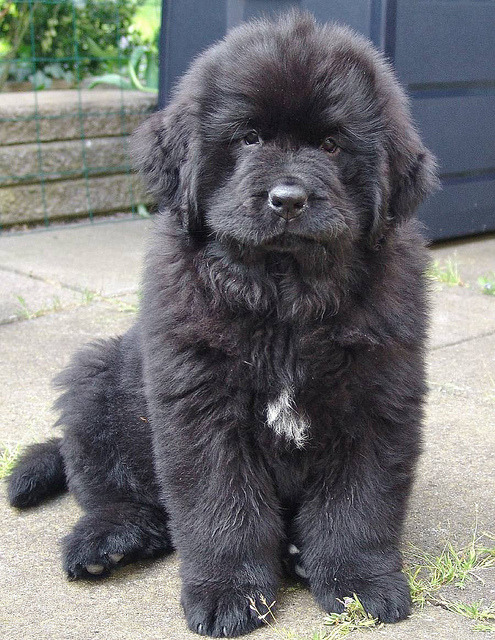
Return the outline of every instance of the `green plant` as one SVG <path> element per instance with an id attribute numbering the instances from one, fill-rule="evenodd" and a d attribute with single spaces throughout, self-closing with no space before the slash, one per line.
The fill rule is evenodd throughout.
<path id="1" fill-rule="evenodd" d="M 324 624 L 332 628 L 329 634 L 325 636 L 325 640 L 339 640 L 345 637 L 354 631 L 364 630 L 378 627 L 383 625 L 378 620 L 374 618 L 366 612 L 358 597 L 354 594 L 352 598 L 348 597 L 343 599 L 344 610 L 341 614 L 333 613 L 329 615 Z"/>
<path id="2" fill-rule="evenodd" d="M 461 602 L 454 602 L 442 599 L 438 599 L 437 601 L 441 606 L 447 610 L 467 618 L 481 622 L 486 622 L 495 621 L 495 601 L 488 605 L 485 605 L 483 598 L 470 604 L 468 604 Z"/>
<path id="3" fill-rule="evenodd" d="M 456 262 L 453 258 L 449 257 L 443 263 L 437 259 L 431 263 L 426 273 L 427 277 L 434 281 L 454 286 L 465 286 L 460 276 L 458 266 Z"/>
<path id="4" fill-rule="evenodd" d="M 18 4 L 13 1 L 7 1 L 0 11 L 0 41 L 2 45 L 2 61 L 0 64 L 0 91 L 8 78 L 14 61 L 19 55 L 28 32 L 30 20 L 30 10 L 27 4 Z"/>
<path id="5" fill-rule="evenodd" d="M 479 631 L 484 632 L 495 633 L 495 625 L 486 624 L 486 623 L 481 622 L 477 624 L 473 627 L 474 632 L 475 631 Z"/>
<path id="6" fill-rule="evenodd" d="M 488 295 L 495 296 L 495 271 L 485 275 L 478 278 L 477 282 L 481 289 L 484 294 Z"/>
<path id="7" fill-rule="evenodd" d="M 126 66 L 122 69 L 121 73 L 112 73 L 106 74 L 93 78 L 89 86 L 90 89 L 99 84 L 109 84 L 125 89 L 134 89 L 145 92 L 158 93 L 158 53 L 156 47 L 146 46 L 140 45 L 134 49 L 130 56 Z"/>
<path id="8" fill-rule="evenodd" d="M 14 466 L 20 454 L 21 448 L 22 447 L 18 444 L 14 445 L 2 445 L 0 453 L 0 479 L 4 478 L 10 473 Z"/>
<path id="9" fill-rule="evenodd" d="M 87 305 L 94 301 L 94 300 L 102 297 L 101 294 L 100 294 L 95 291 L 85 288 L 81 293 L 81 304 L 86 305 Z"/>
<path id="10" fill-rule="evenodd" d="M 495 548 L 480 545 L 474 534 L 469 545 L 458 551 L 448 542 L 439 556 L 433 556 L 413 547 L 407 555 L 408 561 L 405 567 L 405 572 L 409 580 L 413 602 L 421 606 L 432 600 L 441 587 L 452 583 L 460 589 L 464 588 L 467 580 L 476 570 L 495 566 Z"/>
<path id="11" fill-rule="evenodd" d="M 18 295 L 16 298 L 18 302 L 19 313 L 21 317 L 28 320 L 36 318 L 47 314 L 52 312 L 61 310 L 62 306 L 60 299 L 58 296 L 53 297 L 51 305 L 48 307 L 44 306 L 35 310 L 31 309 L 23 296 Z"/>
<path id="12" fill-rule="evenodd" d="M 435 556 L 413 548 L 406 555 L 408 561 L 404 569 L 409 581 L 413 603 L 418 606 L 422 607 L 428 604 L 441 607 L 449 611 L 477 621 L 475 630 L 490 632 L 495 631 L 495 626 L 488 623 L 495 619 L 495 603 L 486 606 L 482 600 L 471 603 L 455 602 L 443 598 L 439 593 L 441 588 L 447 585 L 452 584 L 460 590 L 464 589 L 468 580 L 475 576 L 477 571 L 495 566 L 495 546 L 481 544 L 475 530 L 469 545 L 459 550 L 455 549 L 451 543 L 447 543 L 439 556 Z M 484 533 L 483 540 L 495 540 L 492 534 Z"/>
<path id="13" fill-rule="evenodd" d="M 88 75 L 119 71 L 127 62 L 134 49 L 141 45 L 147 45 L 154 41 L 158 27 L 158 12 L 151 13 L 150 9 L 157 6 L 157 0 L 151 4 L 145 0 L 61 0 L 46 2 L 35 0 L 30 4 L 16 0 L 8 0 L 0 11 L 0 40 L 3 57 L 0 67 L 0 89 L 7 79 L 20 80 L 31 79 L 36 88 L 49 88 L 52 79 L 79 80 Z M 134 18 L 143 5 L 148 5 L 148 12 L 141 13 L 137 25 L 133 24 Z M 51 68 L 54 62 L 60 65 L 55 69 Z"/>

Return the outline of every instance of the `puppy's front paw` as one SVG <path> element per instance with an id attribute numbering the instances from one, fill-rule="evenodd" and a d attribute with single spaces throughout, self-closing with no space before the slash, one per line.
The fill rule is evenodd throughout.
<path id="1" fill-rule="evenodd" d="M 199 585 L 184 585 L 181 600 L 189 627 L 192 631 L 202 635 L 217 637 L 235 637 L 248 633 L 263 624 L 264 614 L 269 613 L 269 608 L 273 601 L 273 589 L 264 590 L 248 584 L 243 587 L 234 586 L 227 584 L 220 586 L 216 584 L 203 584 Z"/>
<path id="2" fill-rule="evenodd" d="M 334 590 L 333 588 L 312 585 L 312 590 L 315 598 L 325 611 L 341 613 L 344 609 L 343 602 L 344 598 L 356 594 L 366 611 L 372 616 L 386 623 L 394 623 L 404 619 L 409 615 L 411 608 L 411 602 L 410 591 L 407 580 L 404 574 L 398 571 L 393 573 L 364 579 L 360 578 L 343 585 L 336 581 Z"/>
<path id="3" fill-rule="evenodd" d="M 406 576 L 399 571 L 391 574 L 379 576 L 369 580 L 359 587 L 357 594 L 366 611 L 372 616 L 386 623 L 394 623 L 404 619 L 409 615 L 411 608 L 411 601 L 410 590 Z"/>

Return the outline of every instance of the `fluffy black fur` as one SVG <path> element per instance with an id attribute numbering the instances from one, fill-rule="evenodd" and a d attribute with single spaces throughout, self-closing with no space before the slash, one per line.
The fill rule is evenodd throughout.
<path id="1" fill-rule="evenodd" d="M 417 205 L 436 183 L 434 163 L 412 125 L 405 98 L 388 65 L 366 40 L 339 26 L 319 26 L 307 15 L 291 14 L 275 22 L 259 21 L 241 26 L 193 62 L 168 107 L 145 123 L 136 135 L 136 159 L 161 205 L 148 255 L 141 312 L 136 326 L 120 338 L 93 344 L 80 352 L 56 382 L 66 390 L 57 402 L 65 430 L 63 440 L 28 452 L 10 478 L 10 500 L 23 507 L 64 486 L 62 459 L 69 488 L 87 513 L 65 540 L 64 563 L 69 577 L 104 575 L 117 563 L 179 549 L 183 584 L 182 601 L 191 630 L 216 637 L 241 635 L 262 624 L 247 598 L 274 600 L 287 545 L 316 599 L 327 612 L 342 610 L 341 599 L 356 592 L 367 611 L 388 623 L 407 617 L 411 602 L 397 547 L 420 444 L 423 396 L 425 392 L 423 354 L 426 324 L 423 244 L 412 216 Z M 273 189 L 295 187 L 304 195 L 296 205 L 275 200 Z"/>

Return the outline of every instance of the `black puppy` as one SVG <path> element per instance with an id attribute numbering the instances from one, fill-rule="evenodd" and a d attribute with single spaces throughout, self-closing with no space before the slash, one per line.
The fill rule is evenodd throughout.
<path id="1" fill-rule="evenodd" d="M 236 636 L 263 624 L 248 600 L 264 611 L 260 598 L 275 599 L 282 557 L 289 545 L 317 601 L 327 612 L 342 610 L 341 598 L 357 593 L 367 611 L 386 622 L 396 622 L 409 614 L 411 597 L 401 567 L 398 543 L 420 443 L 424 383 L 425 297 L 423 244 L 412 217 L 415 208 L 436 183 L 433 160 L 412 126 L 405 98 L 387 64 L 368 42 L 342 27 L 319 27 L 307 15 L 291 14 L 275 22 L 259 21 L 242 26 L 198 58 L 180 83 L 169 106 L 142 126 L 136 137 L 136 160 L 161 204 L 145 272 L 142 308 L 136 326 L 122 337 L 86 346 L 56 381 L 65 391 L 57 403 L 65 429 L 63 438 L 29 448 L 10 477 L 10 500 L 17 507 L 28 506 L 67 486 L 87 512 L 64 542 L 64 565 L 69 577 L 105 576 L 118 563 L 179 549 L 183 582 L 182 601 L 190 628 L 208 636 Z"/>

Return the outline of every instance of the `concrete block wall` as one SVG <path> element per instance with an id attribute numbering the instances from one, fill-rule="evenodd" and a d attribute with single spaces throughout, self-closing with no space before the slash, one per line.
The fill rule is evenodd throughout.
<path id="1" fill-rule="evenodd" d="M 139 178 L 129 170 L 128 136 L 152 110 L 156 102 L 155 96 L 138 92 L 110 90 L 50 91 L 0 94 L 0 224 L 4 227 L 15 225 L 79 217 L 131 210 L 134 205 L 147 201 Z"/>

